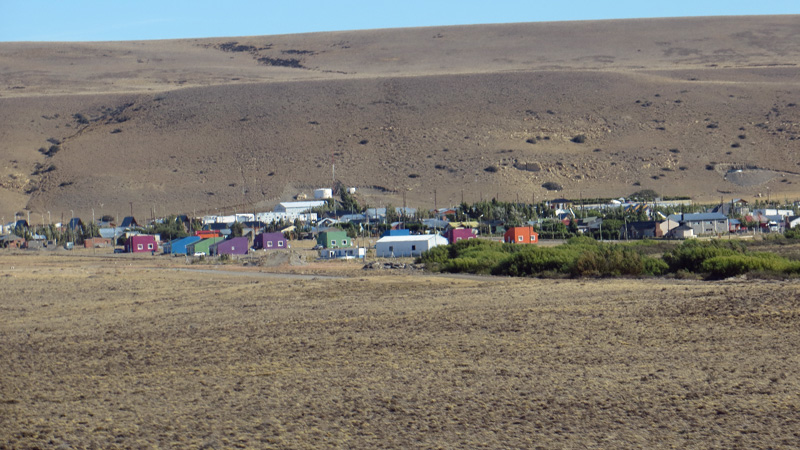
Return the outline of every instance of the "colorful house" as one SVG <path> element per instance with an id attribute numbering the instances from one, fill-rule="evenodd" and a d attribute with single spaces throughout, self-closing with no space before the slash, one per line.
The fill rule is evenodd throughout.
<path id="1" fill-rule="evenodd" d="M 274 249 L 281 249 L 288 248 L 288 241 L 282 232 L 265 233 L 257 234 L 254 244 L 254 248 L 267 250 Z"/>
<path id="2" fill-rule="evenodd" d="M 210 246 L 225 239 L 222 237 L 211 237 L 213 238 L 204 239 L 193 243 L 187 244 L 187 254 L 190 255 L 201 254 L 208 255 L 210 250 Z"/>
<path id="3" fill-rule="evenodd" d="M 319 233 L 317 240 L 317 244 L 322 246 L 325 248 L 346 248 L 353 247 L 353 241 L 347 235 L 345 231 L 337 230 L 325 231 Z"/>
<path id="4" fill-rule="evenodd" d="M 521 226 L 519 227 L 510 227 L 504 234 L 504 242 L 508 243 L 525 244 L 533 244 L 538 243 L 538 233 L 534 231 L 533 226 Z"/>
<path id="5" fill-rule="evenodd" d="M 194 236 L 200 237 L 202 239 L 206 239 L 214 237 L 220 237 L 221 235 L 220 231 L 216 230 L 198 230 L 194 232 Z"/>
<path id="6" fill-rule="evenodd" d="M 187 255 L 187 245 L 200 241 L 202 239 L 198 236 L 188 236 L 182 238 L 176 239 L 164 245 L 164 253 L 168 253 L 174 255 Z"/>
<path id="7" fill-rule="evenodd" d="M 225 254 L 230 255 L 244 255 L 248 253 L 249 247 L 249 240 L 245 237 L 235 237 L 223 240 L 210 245 L 208 254 L 213 256 Z"/>
<path id="8" fill-rule="evenodd" d="M 444 237 L 451 243 L 455 243 L 461 240 L 467 240 L 476 238 L 476 234 L 475 230 L 468 228 L 452 228 L 445 231 Z"/>
<path id="9" fill-rule="evenodd" d="M 158 251 L 158 243 L 154 235 L 131 235 L 126 242 L 125 247 L 125 252 L 129 253 L 150 252 Z"/>

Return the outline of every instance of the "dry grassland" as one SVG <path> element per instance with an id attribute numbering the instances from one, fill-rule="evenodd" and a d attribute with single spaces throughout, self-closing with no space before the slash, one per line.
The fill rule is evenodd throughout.
<path id="1" fill-rule="evenodd" d="M 495 197 L 504 201 L 625 196 L 642 189 L 716 202 L 721 197 L 795 199 L 800 195 L 800 76 L 800 21 L 797 16 L 756 16 L 484 25 L 162 41 L 70 43 L 0 43 L 0 217 L 27 210 L 38 224 L 47 217 L 88 217 L 94 209 L 103 214 L 127 214 L 133 201 L 136 215 L 202 212 L 268 210 L 277 203 L 331 184 L 331 159 L 335 160 L 337 181 L 358 188 L 359 201 L 373 205 L 400 204 L 404 193 L 415 208 L 451 205 Z M 564 191 L 548 191 L 544 183 L 560 184 Z"/>
<path id="2" fill-rule="evenodd" d="M 338 277 L 267 274 L 256 268 L 179 268 L 176 259 L 5 254 L 0 255 L 0 342 L 0 448 L 749 448 L 795 448 L 800 440 L 800 407 L 797 352 L 800 285 L 795 282 L 705 282 L 665 280 L 550 280 L 408 275 L 379 276 L 359 269 Z"/>

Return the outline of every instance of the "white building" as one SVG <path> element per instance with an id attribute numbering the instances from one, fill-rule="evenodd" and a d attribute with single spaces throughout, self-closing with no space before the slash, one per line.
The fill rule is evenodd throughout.
<path id="1" fill-rule="evenodd" d="M 300 220 L 302 222 L 311 222 L 317 220 L 317 213 L 297 213 L 275 212 L 263 212 L 256 214 L 256 220 L 265 223 L 275 223 L 283 221 L 285 222 L 292 223 L 296 220 Z"/>
<path id="2" fill-rule="evenodd" d="M 448 244 L 448 240 L 442 236 L 437 234 L 429 235 L 391 236 L 383 237 L 376 242 L 376 257 L 412 257 L 421 255 L 424 252 L 436 246 Z"/>
<path id="3" fill-rule="evenodd" d="M 318 200 L 323 199 L 328 199 L 333 197 L 332 189 L 328 188 L 323 188 L 319 189 L 314 190 L 314 198 Z"/>
<path id="4" fill-rule="evenodd" d="M 759 215 L 764 216 L 781 216 L 781 218 L 784 218 L 795 215 L 793 210 L 781 209 L 768 208 L 766 209 L 754 209 L 752 213 L 754 217 Z"/>
<path id="5" fill-rule="evenodd" d="M 320 257 L 324 259 L 364 259 L 366 254 L 366 248 L 362 247 L 356 248 L 328 248 L 320 250 Z"/>
<path id="6" fill-rule="evenodd" d="M 318 207 L 326 205 L 328 203 L 324 200 L 317 200 L 313 201 L 282 202 L 275 207 L 275 212 L 280 212 L 298 214 L 307 212 L 312 209 Z"/>

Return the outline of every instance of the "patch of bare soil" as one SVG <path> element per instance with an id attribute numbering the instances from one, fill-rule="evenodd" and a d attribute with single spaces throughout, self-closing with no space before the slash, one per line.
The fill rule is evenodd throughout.
<path id="1" fill-rule="evenodd" d="M 169 270 L 178 263 L 168 258 L 128 258 L 82 254 L 68 256 L 0 253 L 0 342 L 0 448 L 138 448 L 143 447 L 253 448 L 794 448 L 800 408 L 797 353 L 800 286 L 797 282 L 634 280 L 570 281 L 405 275 L 375 276 L 365 270 L 344 279 L 266 277 L 260 268 L 246 267 L 232 274 Z"/>

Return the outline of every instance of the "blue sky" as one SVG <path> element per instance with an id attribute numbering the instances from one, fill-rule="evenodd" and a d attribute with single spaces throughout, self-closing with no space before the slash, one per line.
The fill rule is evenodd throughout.
<path id="1" fill-rule="evenodd" d="M 694 16 L 800 14 L 800 0 L 772 0 L 750 1 L 731 0 L 599 1 L 481 0 L 443 1 L 429 0 L 371 1 L 353 0 L 303 1 L 249 0 L 245 1 L 169 0 L 110 1 L 84 0 L 0 0 L 0 41 L 79 41 L 136 40 L 287 34 L 326 31 L 467 24 Z"/>

